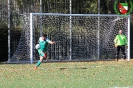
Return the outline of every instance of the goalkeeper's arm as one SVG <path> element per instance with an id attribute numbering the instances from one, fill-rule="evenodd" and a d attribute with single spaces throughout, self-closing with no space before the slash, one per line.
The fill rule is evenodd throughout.
<path id="1" fill-rule="evenodd" d="M 117 35 L 114 40 L 115 47 L 119 46 L 118 45 L 117 43 L 118 39 L 118 35 Z"/>
<path id="2" fill-rule="evenodd" d="M 125 35 L 125 45 L 127 49 L 128 47 L 128 41 Z"/>

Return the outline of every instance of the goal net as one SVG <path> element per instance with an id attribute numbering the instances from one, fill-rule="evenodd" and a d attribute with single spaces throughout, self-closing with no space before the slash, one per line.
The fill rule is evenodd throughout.
<path id="1" fill-rule="evenodd" d="M 53 41 L 55 41 L 55 45 L 50 45 L 49 44 L 47 54 L 48 52 L 48 58 L 46 59 L 51 61 L 66 60 L 96 60 L 111 59 L 115 59 L 116 57 L 116 49 L 114 46 L 114 39 L 120 29 L 122 29 L 124 34 L 125 34 L 128 39 L 128 49 L 126 49 L 126 52 L 128 60 L 130 59 L 130 42 L 130 21 L 129 16 L 109 15 L 86 14 L 66 14 L 46 13 L 29 13 L 31 14 L 23 15 L 23 29 L 18 47 L 15 52 L 13 56 L 11 57 L 10 61 L 22 61 L 26 62 L 28 61 L 31 63 L 38 60 L 39 58 L 37 51 L 35 48 L 36 43 L 37 44 L 38 40 L 42 33 L 47 34 L 48 38 Z"/>

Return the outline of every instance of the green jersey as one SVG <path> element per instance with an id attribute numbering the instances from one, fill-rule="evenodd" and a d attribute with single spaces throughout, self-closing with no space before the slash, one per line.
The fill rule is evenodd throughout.
<path id="1" fill-rule="evenodd" d="M 123 34 L 119 34 L 115 37 L 114 42 L 115 44 L 120 45 L 127 45 L 127 39 L 125 35 Z"/>
<path id="2" fill-rule="evenodd" d="M 50 40 L 48 39 L 42 40 L 41 36 L 39 39 L 39 46 L 40 46 L 39 50 L 43 50 L 41 51 L 46 52 L 47 51 L 47 47 Z"/>

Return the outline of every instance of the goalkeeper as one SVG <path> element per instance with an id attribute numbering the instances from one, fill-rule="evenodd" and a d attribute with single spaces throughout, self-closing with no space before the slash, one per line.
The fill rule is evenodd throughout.
<path id="1" fill-rule="evenodd" d="M 116 57 L 118 61 L 119 57 L 119 53 L 121 49 L 121 51 L 123 56 L 123 59 L 126 59 L 125 50 L 125 46 L 127 46 L 127 39 L 125 35 L 123 34 L 122 30 L 119 30 L 118 34 L 115 38 L 114 40 L 115 46 L 117 49 Z"/>
<path id="2" fill-rule="evenodd" d="M 48 44 L 52 44 L 56 43 L 48 39 L 46 34 L 43 34 L 42 37 L 39 38 L 39 46 L 40 46 L 38 50 L 38 52 L 40 56 L 40 60 L 39 60 L 34 68 L 36 70 L 39 65 L 41 64 L 42 60 L 47 58 L 47 48 Z"/>

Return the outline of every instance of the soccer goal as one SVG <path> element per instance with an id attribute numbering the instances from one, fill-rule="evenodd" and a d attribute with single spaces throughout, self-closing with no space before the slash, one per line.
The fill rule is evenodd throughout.
<path id="1" fill-rule="evenodd" d="M 48 38 L 56 42 L 55 43 L 54 45 L 49 45 L 48 48 L 48 56 L 47 60 L 53 61 L 64 60 L 96 60 L 111 59 L 115 59 L 116 57 L 116 49 L 114 46 L 114 39 L 120 29 L 123 30 L 124 33 L 128 39 L 128 49 L 126 49 L 126 52 L 128 60 L 130 60 L 130 16 L 111 15 L 89 14 L 66 14 L 46 13 L 32 13 L 24 15 L 23 16 L 23 30 L 22 32 L 20 41 L 17 49 L 13 56 L 10 59 L 10 61 L 22 61 L 26 62 L 28 61 L 31 63 L 38 60 L 39 58 L 37 51 L 35 48 L 36 43 L 37 44 L 38 40 L 42 33 L 43 33 L 47 34 Z"/>

